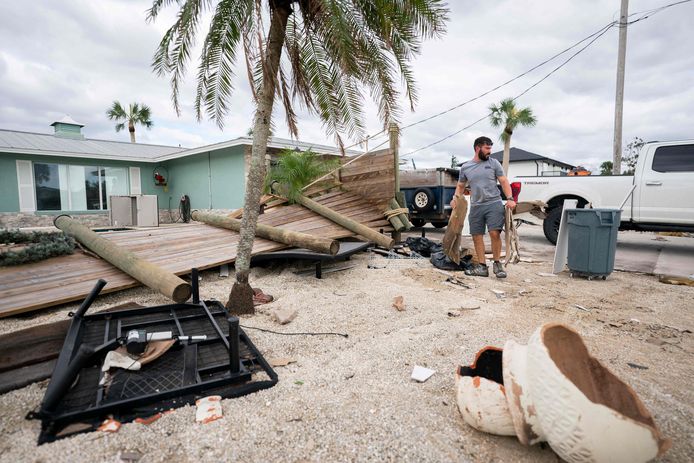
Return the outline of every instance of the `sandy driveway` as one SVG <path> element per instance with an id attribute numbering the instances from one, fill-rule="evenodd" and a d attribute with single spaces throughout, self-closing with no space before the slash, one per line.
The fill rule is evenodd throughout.
<path id="1" fill-rule="evenodd" d="M 515 438 L 491 436 L 472 430 L 461 420 L 454 397 L 454 368 L 471 360 L 478 349 L 487 345 L 501 346 L 509 338 L 523 343 L 542 322 L 556 321 L 571 325 L 582 334 L 591 352 L 638 392 L 665 434 L 675 443 L 662 461 L 688 461 L 694 453 L 694 393 L 690 383 L 694 375 L 693 307 L 694 287 L 660 284 L 654 276 L 616 271 L 605 281 L 571 280 L 566 272 L 554 278 L 537 275 L 552 270 L 546 256 L 524 253 L 536 262 L 511 266 L 508 279 L 468 279 L 473 289 L 456 288 L 445 283 L 446 277 L 426 263 L 395 264 L 362 253 L 351 260 L 354 268 L 325 275 L 324 280 L 294 274 L 298 266 L 279 264 L 253 270 L 253 284 L 276 297 L 276 302 L 260 307 L 257 316 L 242 319 L 242 324 L 287 332 L 343 332 L 350 336 L 285 336 L 256 331 L 247 331 L 266 358 L 289 357 L 297 362 L 276 369 L 281 381 L 274 388 L 238 399 L 223 401 L 225 418 L 206 425 L 194 424 L 195 408 L 184 407 L 149 425 L 125 424 L 117 434 L 88 433 L 36 448 L 39 422 L 23 420 L 25 414 L 39 405 L 47 384 L 41 383 L 0 396 L 0 461 L 120 461 L 117 456 L 124 451 L 142 454 L 141 461 L 211 462 L 222 461 L 558 461 L 550 448 L 523 448 Z M 98 299 L 91 311 L 127 301 L 149 304 L 168 303 L 163 297 L 141 287 Z M 76 304 L 24 318 L 0 320 L 0 333 L 63 318 Z M 209 270 L 202 273 L 201 292 L 204 297 L 225 300 L 232 282 Z M 275 324 L 269 314 L 274 307 L 298 308 L 298 317 L 286 327 Z M 414 383 L 409 377 L 415 364 L 437 371 L 426 383 Z M 392 307 L 393 297 L 403 295 L 406 309 L 400 313 Z M 460 316 L 448 316 L 458 308 L 478 305 L 480 309 L 459 311 Z M 490 289 L 503 290 L 507 297 L 499 299 Z M 377 264 L 386 268 L 368 269 L 369 262 Z M 575 308 L 578 303 L 590 312 Z"/>

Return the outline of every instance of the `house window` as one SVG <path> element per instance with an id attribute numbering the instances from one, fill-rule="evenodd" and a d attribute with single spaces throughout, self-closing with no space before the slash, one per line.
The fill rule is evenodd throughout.
<path id="1" fill-rule="evenodd" d="M 60 210 L 73 211 L 105 210 L 110 207 L 110 195 L 121 195 L 128 194 L 128 172 L 126 168 L 66 165 L 49 163 L 33 163 L 37 210 L 42 211 Z"/>

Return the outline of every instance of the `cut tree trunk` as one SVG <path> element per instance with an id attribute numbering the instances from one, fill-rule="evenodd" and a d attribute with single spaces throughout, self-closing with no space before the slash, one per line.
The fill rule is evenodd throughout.
<path id="1" fill-rule="evenodd" d="M 392 248 L 394 244 L 394 240 L 382 234 L 377 232 L 370 228 L 343 215 L 304 196 L 298 195 L 297 202 L 326 218 L 351 231 L 379 245 L 388 249 Z"/>
<path id="2" fill-rule="evenodd" d="M 331 255 L 335 255 L 339 250 L 339 242 L 335 240 L 319 237 L 304 233 L 288 230 L 259 223 L 256 226 L 256 236 L 292 246 L 304 248 L 317 252 Z M 241 227 L 241 220 L 235 219 L 220 215 L 202 212 L 196 210 L 191 213 L 193 219 L 217 227 L 224 228 L 239 232 Z"/>
<path id="3" fill-rule="evenodd" d="M 152 263 L 138 257 L 131 252 L 100 236 L 67 215 L 62 215 L 55 218 L 54 222 L 55 226 L 73 237 L 92 252 L 142 283 L 179 303 L 187 301 L 192 294 L 191 285 L 172 273 Z"/>
<path id="4" fill-rule="evenodd" d="M 507 136 L 504 141 L 504 148 L 502 168 L 505 176 L 508 176 L 508 173 L 510 161 L 510 150 L 511 134 L 507 132 Z"/>
<path id="5" fill-rule="evenodd" d="M 129 126 L 128 126 L 131 142 L 132 143 L 136 143 L 135 132 L 135 128 L 133 123 L 131 122 L 129 122 Z"/>
<path id="6" fill-rule="evenodd" d="M 270 26 L 264 59 L 262 87 L 258 94 L 257 107 L 253 129 L 253 143 L 246 187 L 238 250 L 235 266 L 236 272 L 236 279 L 229 296 L 226 306 L 233 314 L 254 314 L 253 291 L 248 282 L 251 254 L 259 212 L 259 203 L 265 175 L 265 166 L 264 159 L 270 134 L 270 127 L 281 54 L 286 32 L 286 27 L 291 8 L 289 3 L 275 4 L 270 13 Z"/>

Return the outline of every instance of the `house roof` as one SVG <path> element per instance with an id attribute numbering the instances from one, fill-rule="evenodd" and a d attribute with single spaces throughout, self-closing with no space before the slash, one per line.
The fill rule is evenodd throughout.
<path id="1" fill-rule="evenodd" d="M 191 149 L 178 147 L 93 139 L 75 139 L 59 137 L 52 134 L 35 133 L 0 129 L 0 152 L 26 154 L 56 156 L 135 161 L 142 162 L 159 162 L 240 145 L 252 145 L 252 137 L 239 137 L 235 139 Z M 271 137 L 268 142 L 269 148 L 290 149 L 298 148 L 302 150 L 312 149 L 319 154 L 340 154 L 339 150 L 332 146 L 302 142 L 280 138 Z M 361 154 L 357 151 L 348 150 L 347 154 Z"/>
<path id="2" fill-rule="evenodd" d="M 510 162 L 527 161 L 542 161 L 552 163 L 560 167 L 571 169 L 575 166 L 544 156 L 534 153 L 517 148 L 511 146 L 510 151 Z M 491 154 L 490 156 L 502 163 L 503 157 L 503 151 L 499 151 Z"/>

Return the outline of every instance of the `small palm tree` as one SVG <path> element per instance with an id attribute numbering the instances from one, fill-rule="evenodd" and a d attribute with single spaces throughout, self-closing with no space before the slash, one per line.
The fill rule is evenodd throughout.
<path id="1" fill-rule="evenodd" d="M 520 125 L 521 126 L 531 127 L 535 125 L 537 120 L 533 113 L 531 108 L 518 109 L 515 104 L 513 98 L 508 98 L 501 101 L 499 105 L 492 105 L 489 107 L 490 113 L 490 122 L 492 126 L 496 128 L 503 127 L 503 131 L 500 138 L 504 143 L 503 163 L 502 164 L 504 175 L 508 174 L 510 155 L 511 137 L 515 128 Z"/>
<path id="2" fill-rule="evenodd" d="M 130 135 L 131 143 L 136 143 L 135 132 L 135 124 L 143 125 L 148 129 L 152 128 L 153 123 L 151 119 L 151 110 L 147 105 L 136 103 L 130 103 L 127 112 L 119 101 L 114 101 L 111 108 L 108 109 L 106 113 L 108 118 L 118 122 L 115 126 L 116 133 L 123 130 L 127 124 Z"/>
<path id="3" fill-rule="evenodd" d="M 275 190 L 287 198 L 290 203 L 295 203 L 298 196 L 302 194 L 303 188 L 314 180 L 326 174 L 339 167 L 340 163 L 338 159 L 327 159 L 321 158 L 310 150 L 302 152 L 290 149 L 286 149 L 281 152 L 276 165 L 272 167 L 266 179 L 266 191 Z"/>

